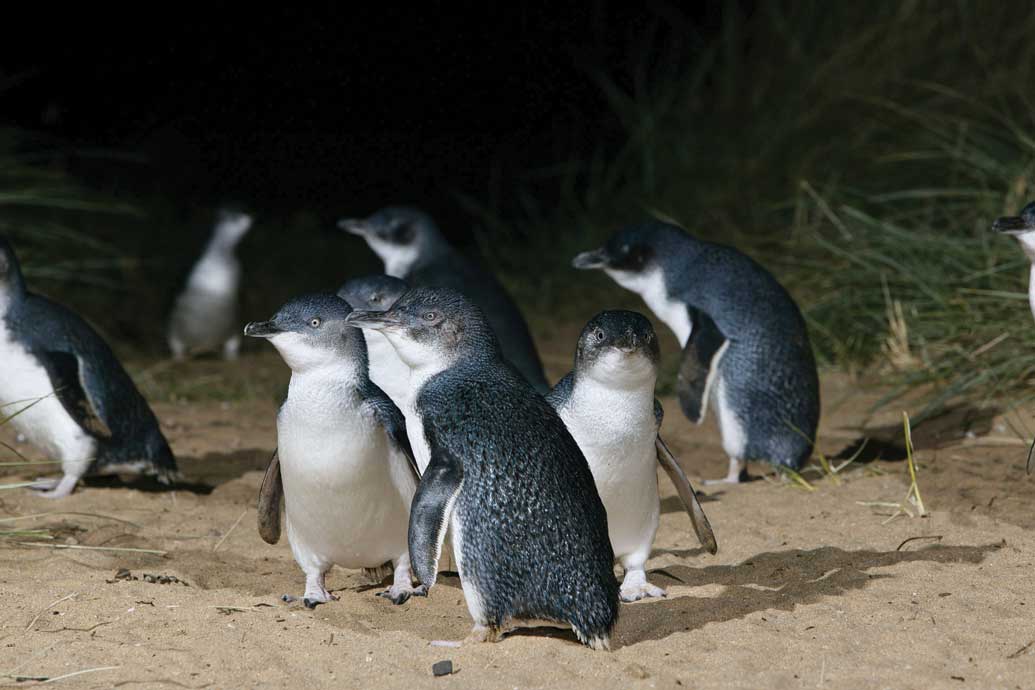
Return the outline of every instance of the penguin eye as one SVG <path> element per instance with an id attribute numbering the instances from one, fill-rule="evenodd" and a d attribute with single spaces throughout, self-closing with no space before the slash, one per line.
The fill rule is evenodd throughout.
<path id="1" fill-rule="evenodd" d="M 309 325 L 313 328 L 318 328 L 321 324 L 321 319 L 318 317 L 314 317 L 309 321 Z"/>
<path id="2" fill-rule="evenodd" d="M 603 342 L 605 338 L 605 334 L 602 329 L 597 328 L 594 334 L 595 339 L 599 342 Z"/>
<path id="3" fill-rule="evenodd" d="M 423 319 L 427 322 L 431 322 L 435 321 L 437 317 L 437 313 L 434 311 L 429 311 L 423 314 Z"/>

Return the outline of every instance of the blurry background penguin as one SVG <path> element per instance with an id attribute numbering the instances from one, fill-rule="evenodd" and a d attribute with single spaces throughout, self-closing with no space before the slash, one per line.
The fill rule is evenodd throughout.
<path id="1" fill-rule="evenodd" d="M 201 353 L 220 351 L 225 359 L 231 360 L 237 357 L 241 341 L 237 312 L 241 268 L 235 253 L 236 247 L 251 227 L 253 218 L 238 208 L 225 207 L 218 212 L 216 225 L 206 248 L 192 269 L 183 290 L 176 299 L 168 324 L 168 344 L 174 358 L 178 360 Z"/>
<path id="2" fill-rule="evenodd" d="M 1031 263 L 1029 282 L 1029 304 L 1034 318 L 1035 316 L 1035 202 L 1030 202 L 1023 208 L 1018 216 L 1011 216 L 1001 217 L 993 223 L 993 230 L 997 232 L 1015 236 L 1020 244 L 1022 249 Z"/>
<path id="3" fill-rule="evenodd" d="M 755 460 L 796 471 L 810 458 L 820 415 L 818 372 L 803 316 L 791 296 L 767 270 L 737 249 L 697 239 L 678 226 L 655 220 L 627 227 L 614 234 L 603 247 L 577 255 L 572 262 L 576 269 L 601 269 L 621 286 L 637 294 L 676 335 L 684 349 L 676 387 L 684 414 L 694 423 L 703 423 L 709 404 L 715 409 L 729 466 L 727 477 L 717 481 L 736 483 L 746 476 L 746 461 Z"/>

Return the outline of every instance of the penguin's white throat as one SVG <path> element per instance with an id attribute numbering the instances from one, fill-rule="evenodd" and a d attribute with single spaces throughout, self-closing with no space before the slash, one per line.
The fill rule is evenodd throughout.
<path id="1" fill-rule="evenodd" d="M 592 380 L 606 387 L 629 391 L 649 388 L 653 396 L 657 375 L 657 367 L 642 351 L 624 352 L 617 348 L 609 347 L 598 355 L 596 359 L 586 366 L 581 368 L 578 373 L 579 378 Z"/>
<path id="2" fill-rule="evenodd" d="M 615 282 L 624 288 L 639 295 L 656 316 L 664 322 L 675 334 L 681 346 L 685 346 L 690 336 L 692 325 L 686 303 L 671 297 L 667 288 L 664 274 L 659 266 L 648 266 L 644 271 L 634 272 L 607 268 L 603 269 Z"/>
<path id="3" fill-rule="evenodd" d="M 420 252 L 418 244 L 414 242 L 404 245 L 392 243 L 384 240 L 371 233 L 364 236 L 368 244 L 384 263 L 385 267 L 385 273 L 390 276 L 398 278 L 405 278 L 418 259 Z"/>
<path id="4" fill-rule="evenodd" d="M 1029 231 L 1023 233 L 1017 234 L 1016 237 L 1026 255 L 1032 263 L 1035 263 L 1035 231 Z"/>
<path id="5" fill-rule="evenodd" d="M 305 336 L 294 332 L 281 332 L 269 338 L 293 373 L 303 374 L 317 371 L 339 380 L 358 380 L 360 364 L 342 348 L 332 348 L 324 344 L 314 342 Z"/>

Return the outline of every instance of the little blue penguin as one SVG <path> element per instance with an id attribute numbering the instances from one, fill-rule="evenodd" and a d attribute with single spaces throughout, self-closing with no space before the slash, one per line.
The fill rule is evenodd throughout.
<path id="1" fill-rule="evenodd" d="M 368 352 L 370 379 L 387 394 L 392 401 L 401 409 L 406 406 L 410 369 L 399 357 L 394 348 L 383 334 L 374 330 L 362 330 Z M 367 310 L 382 311 L 390 308 L 408 288 L 406 281 L 386 275 L 372 275 L 349 280 L 339 288 L 337 294 L 357 310 Z"/>
<path id="2" fill-rule="evenodd" d="M 623 602 L 667 595 L 663 589 L 647 582 L 645 568 L 659 524 L 660 510 L 657 467 L 660 462 L 678 487 L 680 496 L 691 498 L 686 507 L 702 544 L 713 554 L 718 550 L 714 536 L 694 491 L 682 471 L 672 472 L 667 451 L 663 449 L 658 434 L 664 411 L 654 395 L 661 351 L 652 325 L 643 315 L 628 311 L 603 311 L 587 323 L 578 341 L 574 370 L 565 376 L 547 396 L 586 456 L 607 515 L 609 534 L 615 556 L 626 571 L 620 592 Z"/>
<path id="3" fill-rule="evenodd" d="M 1000 217 L 993 224 L 993 230 L 1016 236 L 1025 254 L 1031 263 L 1029 279 L 1029 304 L 1034 318 L 1035 316 L 1035 202 L 1031 202 L 1022 209 L 1019 216 Z"/>
<path id="4" fill-rule="evenodd" d="M 236 359 L 241 342 L 237 314 L 241 267 L 234 250 L 253 224 L 249 214 L 234 210 L 224 209 L 219 212 L 217 223 L 208 245 L 190 273 L 185 287 L 176 300 L 168 323 L 168 344 L 175 359 L 179 360 L 189 355 L 221 349 L 225 359 Z"/>
<path id="5" fill-rule="evenodd" d="M 411 501 L 419 480 L 405 430 L 405 422 L 399 410 L 368 377 L 366 347 L 362 335 L 345 323 L 352 307 L 333 294 L 311 294 L 288 301 L 269 321 L 248 323 L 244 335 L 269 339 L 291 370 L 288 394 L 277 416 L 277 450 L 260 492 L 260 511 L 278 511 L 282 490 L 288 539 L 295 559 L 307 578 L 302 602 L 311 609 L 332 599 L 325 586 L 325 575 L 333 565 L 362 569 L 380 575 L 389 561 L 395 572 L 392 586 L 381 594 L 398 604 L 426 590 L 412 586 L 407 540 L 407 520 Z M 276 523 L 276 515 L 259 516 L 260 527 Z M 276 542 L 278 529 L 263 537 Z"/>
<path id="6" fill-rule="evenodd" d="M 544 394 L 550 389 L 527 324 L 519 309 L 496 278 L 479 264 L 467 258 L 450 246 L 431 217 L 422 211 L 410 207 L 393 206 L 384 208 L 365 219 L 342 219 L 338 224 L 340 229 L 363 237 L 371 248 L 383 261 L 388 275 L 403 279 L 411 286 L 448 287 L 460 292 L 480 308 L 487 318 L 500 344 L 503 355 L 538 391 Z"/>
<path id="7" fill-rule="evenodd" d="M 84 475 L 131 473 L 150 475 L 166 485 L 179 479 L 176 462 L 154 414 L 106 342 L 82 318 L 66 308 L 26 289 L 19 263 L 11 245 L 0 236 L 0 418 L 8 418 L 16 430 L 52 458 L 61 462 L 63 474 L 61 480 L 42 480 L 34 486 L 42 495 L 56 499 L 70 494 Z"/>
<path id="8" fill-rule="evenodd" d="M 607 649 L 618 614 L 619 592 L 613 569 L 614 555 L 608 538 L 607 517 L 585 458 L 555 410 L 520 375 L 504 363 L 496 337 L 480 309 L 454 290 L 422 287 L 409 289 L 388 311 L 354 311 L 347 320 L 356 327 L 381 330 L 411 369 L 411 388 L 417 391 L 412 412 L 418 427 L 408 427 L 411 443 L 417 434 L 425 440 L 431 458 L 412 503 L 408 537 L 412 565 L 419 581 L 430 588 L 435 582 L 444 536 L 449 528 L 464 595 L 474 626 L 468 641 L 496 641 L 515 625 L 541 620 L 570 626 L 581 641 L 595 649 Z"/>
<path id="9" fill-rule="evenodd" d="M 767 270 L 734 248 L 696 239 L 679 227 L 656 220 L 627 227 L 612 236 L 604 247 L 577 255 L 572 262 L 577 269 L 602 269 L 621 286 L 640 295 L 653 312 L 674 332 L 684 349 L 676 387 L 682 408 L 689 420 L 702 424 L 709 403 L 714 405 L 730 467 L 725 482 L 740 482 L 748 460 L 762 461 L 797 471 L 811 455 L 820 414 L 819 379 L 803 315 L 789 294 Z"/>

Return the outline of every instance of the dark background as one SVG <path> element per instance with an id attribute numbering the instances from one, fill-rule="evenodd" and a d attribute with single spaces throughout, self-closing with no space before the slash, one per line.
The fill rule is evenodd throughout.
<path id="1" fill-rule="evenodd" d="M 585 4 L 424 5 L 419 11 L 390 8 L 360 11 L 345 3 L 300 10 L 216 7 L 200 11 L 65 11 L 24 23 L 26 32 L 11 31 L 5 44 L 3 114 L 9 124 L 52 136 L 80 151 L 66 161 L 74 175 L 106 190 L 127 194 L 156 193 L 188 202 L 215 204 L 231 198 L 266 211 L 366 212 L 390 202 L 415 202 L 457 224 L 462 219 L 448 195 L 455 191 L 484 196 L 491 181 L 505 190 L 510 181 L 608 142 L 618 131 L 594 78 L 595 73 L 626 81 L 642 58 L 675 59 L 659 48 L 675 30 L 683 37 L 708 34 L 721 12 L 715 2 L 678 12 L 667 6 L 598 2 Z M 138 154 L 113 166 L 111 153 Z M 106 156 L 80 155 L 104 149 Z"/>

